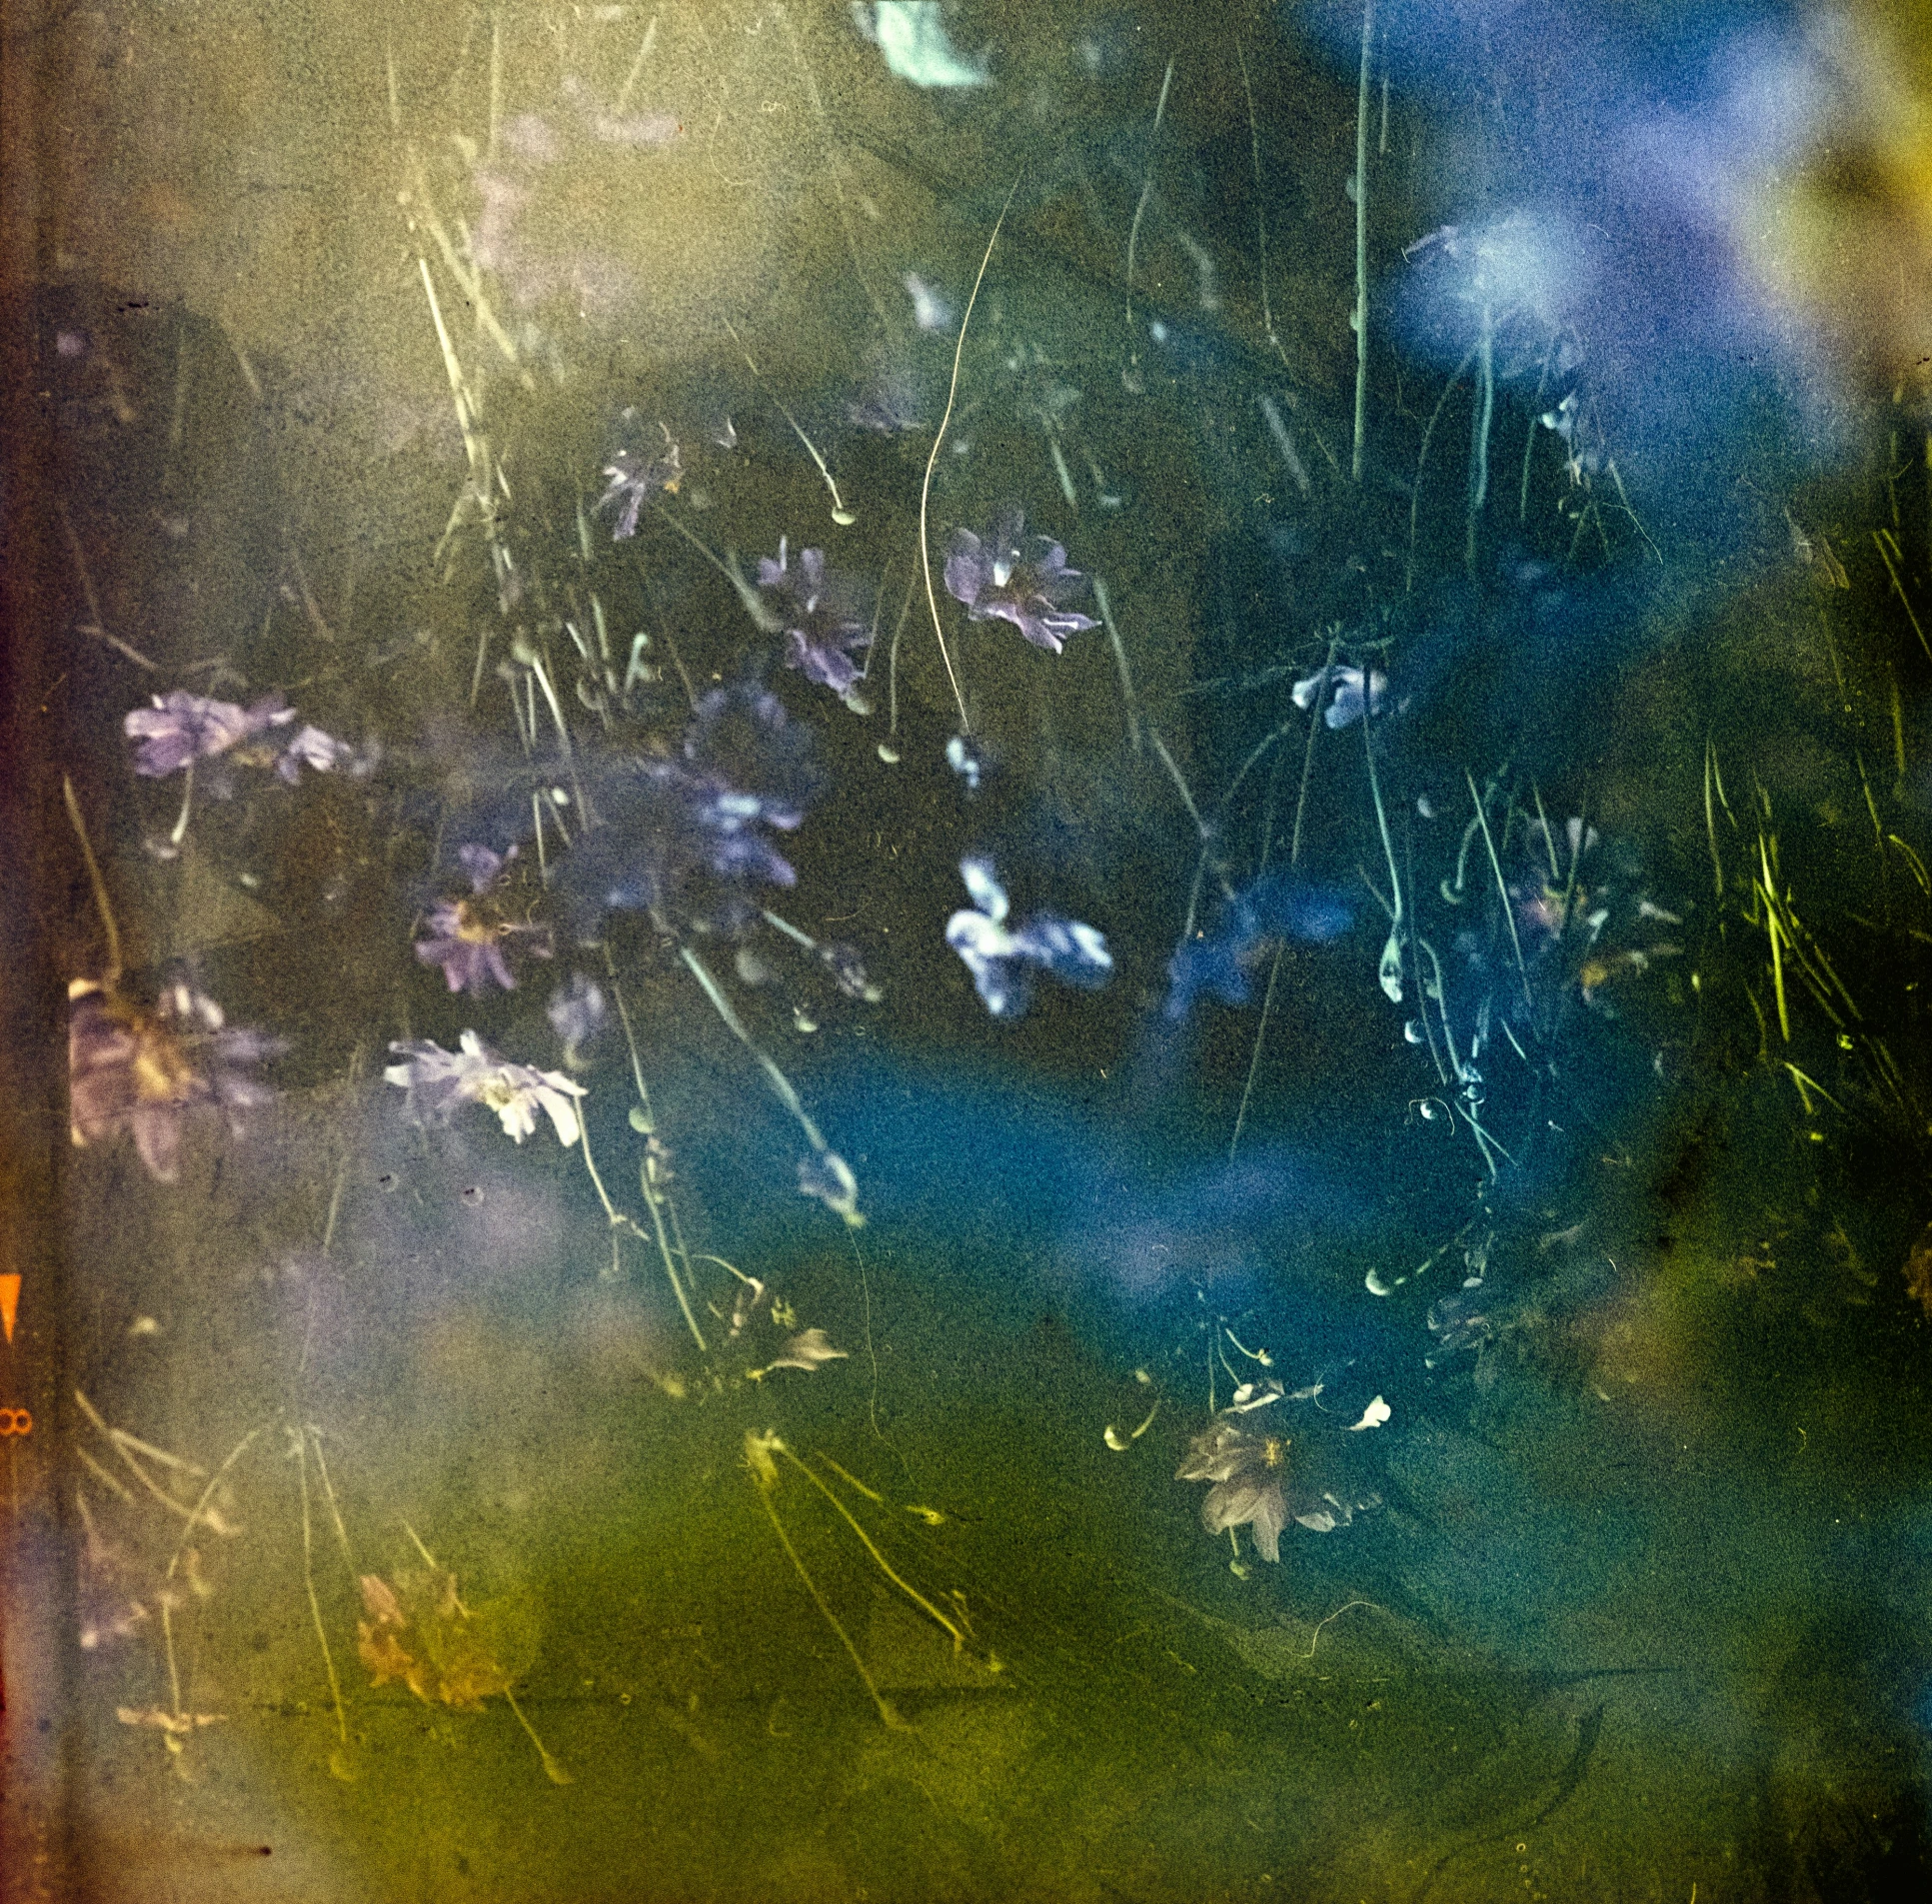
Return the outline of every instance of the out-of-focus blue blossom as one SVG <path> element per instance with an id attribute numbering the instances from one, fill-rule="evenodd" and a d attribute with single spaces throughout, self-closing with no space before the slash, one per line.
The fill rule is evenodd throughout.
<path id="1" fill-rule="evenodd" d="M 458 849 L 458 859 L 472 883 L 473 899 L 437 903 L 430 915 L 431 938 L 415 945 L 416 955 L 424 962 L 441 966 L 450 990 L 483 995 L 493 982 L 505 989 L 514 989 L 517 983 L 502 951 L 503 940 L 513 935 L 539 934 L 544 929 L 508 918 L 490 897 L 501 884 L 509 862 L 517 858 L 515 846 L 503 857 L 480 845 L 467 844 Z M 543 956 L 549 956 L 549 946 L 535 942 L 530 949 Z"/>
<path id="2" fill-rule="evenodd" d="M 134 770 L 143 777 L 160 778 L 174 773 L 195 760 L 222 755 L 243 742 L 295 721 L 295 712 L 285 706 L 280 696 L 269 696 L 248 708 L 175 690 L 165 696 L 154 697 L 152 708 L 131 710 L 122 726 L 128 737 L 139 742 Z"/>
<path id="3" fill-rule="evenodd" d="M 1043 914 L 1008 932 L 1006 925 L 1010 904 L 988 861 L 970 856 L 961 862 L 962 875 L 974 906 L 955 913 L 946 927 L 946 941 L 969 968 L 978 994 L 994 1016 L 1012 1018 L 1022 1014 L 1030 998 L 1028 966 L 1045 970 L 1062 981 L 1084 988 L 1102 987 L 1112 975 L 1113 962 L 1102 934 L 1090 927 Z"/>
<path id="4" fill-rule="evenodd" d="M 901 280 L 914 305 L 915 323 L 924 332 L 951 332 L 956 320 L 956 313 L 945 295 L 915 272 L 907 272 Z"/>
<path id="5" fill-rule="evenodd" d="M 168 985 L 150 1012 L 93 980 L 77 979 L 70 984 L 70 1127 L 76 1145 L 101 1142 L 124 1131 L 131 1133 L 143 1163 L 155 1180 L 172 1183 L 177 1177 L 180 1142 L 186 1116 L 198 1106 L 213 1105 L 225 1112 L 232 1131 L 239 1133 L 243 1110 L 268 1102 L 272 1093 L 250 1073 L 252 1067 L 286 1048 L 282 1041 L 248 1028 L 229 1026 L 219 1004 L 183 980 Z"/>
<path id="6" fill-rule="evenodd" d="M 573 974 L 568 984 L 556 990 L 547 1008 L 547 1017 L 564 1047 L 564 1061 L 568 1069 L 582 1068 L 585 1050 L 597 1040 L 608 1021 L 609 1009 L 604 991 L 596 981 L 579 972 Z"/>
<path id="7" fill-rule="evenodd" d="M 643 508 L 657 492 L 676 494 L 683 479 L 680 445 L 672 438 L 668 427 L 660 424 L 663 445 L 639 448 L 634 442 L 616 450 L 603 470 L 609 486 L 596 505 L 600 512 L 616 505 L 618 513 L 613 540 L 628 540 L 635 536 Z M 635 409 L 627 409 L 620 419 L 620 432 L 634 436 L 642 432 L 641 418 Z"/>
<path id="8" fill-rule="evenodd" d="M 880 0 L 870 6 L 863 0 L 852 0 L 851 11 L 857 30 L 879 46 L 891 72 L 923 88 L 968 88 L 989 84 L 983 53 L 971 62 L 964 59 L 954 47 L 946 29 L 939 0 Z"/>
<path id="9" fill-rule="evenodd" d="M 782 537 L 778 559 L 761 558 L 758 567 L 758 588 L 773 596 L 787 639 L 786 666 L 802 671 L 809 680 L 831 688 L 855 713 L 869 712 L 862 690 L 862 675 L 854 656 L 872 647 L 873 639 L 855 590 L 835 579 L 828 580 L 822 549 L 802 549 L 796 568 L 791 564 L 787 540 Z"/>
<path id="10" fill-rule="evenodd" d="M 498 1115 L 504 1131 L 519 1143 L 536 1129 L 536 1110 L 547 1112 L 561 1143 L 568 1147 L 577 1141 L 581 1128 L 575 1100 L 586 1094 L 583 1087 L 560 1073 L 506 1061 L 484 1044 L 476 1032 L 467 1028 L 460 1034 L 460 1052 L 451 1053 L 430 1040 L 394 1041 L 389 1048 L 406 1061 L 385 1068 L 385 1080 L 409 1091 L 413 1112 L 422 1123 L 445 1123 L 459 1106 L 470 1101 L 484 1104 Z"/>
<path id="11" fill-rule="evenodd" d="M 857 1208 L 858 1188 L 856 1178 L 848 1163 L 835 1151 L 826 1149 L 801 1159 L 798 1173 L 801 1193 L 822 1201 L 852 1227 L 864 1226 L 866 1218 Z"/>
<path id="12" fill-rule="evenodd" d="M 582 932 L 593 938 L 610 910 L 645 912 L 668 935 L 690 930 L 738 933 L 759 914 L 750 890 L 759 885 L 793 886 L 797 876 L 766 830 L 796 831 L 821 785 L 810 729 L 791 723 L 779 698 L 754 681 L 712 691 L 701 700 L 677 758 L 627 761 L 595 778 L 596 825 L 578 843 L 562 871 L 560 884 L 577 909 Z"/>
<path id="13" fill-rule="evenodd" d="M 967 608 L 970 620 L 1006 619 L 1034 646 L 1057 656 L 1067 636 L 1098 626 L 1092 619 L 1063 606 L 1085 587 L 1085 575 L 1067 567 L 1063 546 L 1043 536 L 1023 537 L 1024 517 L 1019 505 L 1006 505 L 996 513 L 983 538 L 965 528 L 955 530 L 944 572 L 948 591 Z"/>
<path id="14" fill-rule="evenodd" d="M 1236 1007 L 1250 1001 L 1253 975 L 1285 942 L 1328 943 L 1349 929 L 1354 911 L 1341 895 L 1287 872 L 1277 871 L 1262 875 L 1230 901 L 1212 931 L 1202 930 L 1176 952 L 1169 968 L 1173 984 L 1165 1009 L 1169 1019 L 1183 1018 L 1197 994 L 1208 993 Z"/>
<path id="15" fill-rule="evenodd" d="M 967 736 L 955 734 L 949 741 L 946 750 L 946 757 L 949 767 L 965 782 L 967 793 L 976 794 L 979 790 L 987 765 L 983 750 L 975 740 Z"/>
<path id="16" fill-rule="evenodd" d="M 1330 730 L 1338 730 L 1364 718 L 1364 704 L 1370 718 L 1381 715 L 1387 676 L 1372 669 L 1368 672 L 1364 692 L 1364 675 L 1361 669 L 1337 665 L 1323 668 L 1292 685 L 1291 696 L 1295 707 L 1307 711 L 1316 705 L 1330 686 L 1334 690 L 1322 717 Z"/>

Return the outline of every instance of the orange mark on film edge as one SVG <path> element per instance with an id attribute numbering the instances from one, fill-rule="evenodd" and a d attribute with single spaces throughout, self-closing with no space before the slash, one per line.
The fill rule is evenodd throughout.
<path id="1" fill-rule="evenodd" d="M 0 1274 L 0 1329 L 4 1330 L 5 1341 L 10 1345 L 13 1338 L 22 1276 L 18 1273 Z"/>

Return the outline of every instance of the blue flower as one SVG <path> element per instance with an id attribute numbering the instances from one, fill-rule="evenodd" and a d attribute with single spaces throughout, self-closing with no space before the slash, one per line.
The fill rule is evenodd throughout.
<path id="1" fill-rule="evenodd" d="M 977 993 L 994 1016 L 1012 1018 L 1024 1012 L 1030 997 L 1029 966 L 1043 969 L 1065 982 L 1085 988 L 1103 987 L 1112 974 L 1113 962 L 1103 936 L 1096 929 L 1048 915 L 1038 916 L 1012 932 L 1007 930 L 1008 900 L 988 861 L 970 856 L 961 862 L 962 875 L 975 908 L 958 911 L 946 926 L 946 941 L 971 971 Z"/>
<path id="2" fill-rule="evenodd" d="M 1183 1017 L 1195 996 L 1204 991 L 1233 1006 L 1249 1002 L 1253 972 L 1287 941 L 1326 943 L 1338 937 L 1352 925 L 1353 911 L 1341 896 L 1286 872 L 1265 873 L 1230 901 L 1212 933 L 1202 931 L 1176 952 L 1169 968 L 1173 984 L 1165 1011 L 1170 1020 Z"/>

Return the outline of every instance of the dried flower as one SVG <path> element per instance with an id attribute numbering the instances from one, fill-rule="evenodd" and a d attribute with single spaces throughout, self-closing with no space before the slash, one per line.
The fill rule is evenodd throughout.
<path id="1" fill-rule="evenodd" d="M 608 1004 L 601 986 L 580 972 L 573 974 L 568 984 L 556 992 L 547 1008 L 547 1017 L 564 1046 L 564 1060 L 567 1068 L 579 1069 L 584 1061 L 583 1052 L 601 1033 L 608 1019 Z"/>
<path id="2" fill-rule="evenodd" d="M 791 564 L 787 539 L 782 537 L 778 559 L 761 558 L 758 567 L 758 588 L 774 597 L 787 640 L 786 665 L 804 673 L 807 679 L 830 688 L 856 713 L 870 712 L 860 687 L 862 676 L 854 655 L 870 648 L 874 639 L 854 588 L 827 577 L 822 549 L 802 549 L 796 569 Z"/>
<path id="3" fill-rule="evenodd" d="M 954 913 L 946 929 L 946 941 L 967 965 L 979 996 L 995 1017 L 1018 1017 L 1030 999 L 1026 966 L 1038 966 L 1065 982 L 1085 988 L 1099 988 L 1112 976 L 1112 959 L 1103 936 L 1096 929 L 1048 915 L 1037 916 L 1014 931 L 1007 931 L 1008 900 L 988 861 L 970 856 L 961 862 L 961 873 L 975 907 Z"/>
<path id="4" fill-rule="evenodd" d="M 1300 1441 L 1293 1463 L 1288 1454 L 1296 1442 L 1272 1414 L 1260 1425 L 1248 1425 L 1246 1418 L 1277 1403 L 1284 1407 L 1316 1401 L 1321 1384 L 1284 1396 L 1280 1382 L 1269 1381 L 1244 1387 L 1239 1399 L 1193 1437 L 1175 1479 L 1212 1484 L 1200 1510 L 1204 1527 L 1211 1534 L 1250 1524 L 1255 1545 L 1265 1560 L 1278 1561 L 1278 1537 L 1290 1521 L 1320 1533 L 1351 1522 L 1355 1512 L 1379 1505 L 1380 1495 L 1338 1477 L 1338 1460 Z M 1367 1428 L 1387 1418 L 1386 1406 L 1378 1395 L 1355 1428 Z"/>
<path id="5" fill-rule="evenodd" d="M 1278 1539 L 1289 1518 L 1282 1486 L 1290 1440 L 1284 1435 L 1254 1431 L 1222 1418 L 1193 1438 L 1175 1479 L 1213 1484 L 1200 1509 L 1203 1525 L 1211 1536 L 1233 1527 L 1250 1524 L 1255 1545 L 1264 1559 L 1278 1563 Z"/>
<path id="6" fill-rule="evenodd" d="M 430 912 L 430 939 L 416 943 L 415 953 L 422 962 L 441 965 L 450 990 L 483 995 L 493 982 L 505 989 L 515 989 L 516 981 L 502 951 L 502 942 L 511 936 L 541 934 L 544 928 L 507 918 L 496 895 L 504 883 L 506 871 L 518 852 L 514 846 L 503 857 L 479 845 L 467 844 L 458 850 L 458 860 L 472 881 L 472 899 L 438 903 Z M 537 942 L 530 949 L 540 956 L 550 956 L 549 945 Z"/>
<path id="7" fill-rule="evenodd" d="M 145 1167 L 156 1180 L 173 1183 L 177 1176 L 181 1135 L 186 1114 L 198 1105 L 216 1105 L 226 1113 L 232 1130 L 239 1134 L 242 1110 L 268 1102 L 271 1092 L 246 1070 L 285 1048 L 282 1041 L 249 1029 L 228 1026 L 219 1004 L 182 980 L 165 987 L 152 1012 L 97 981 L 76 978 L 70 985 L 70 1126 L 75 1145 L 95 1144 L 123 1131 L 131 1132 Z"/>
<path id="8" fill-rule="evenodd" d="M 830 1360 L 849 1358 L 849 1352 L 832 1347 L 823 1329 L 812 1327 L 794 1335 L 784 1343 L 779 1354 L 762 1369 L 754 1372 L 760 1377 L 778 1368 L 792 1368 L 812 1372 Z"/>
<path id="9" fill-rule="evenodd" d="M 461 1032 L 461 1053 L 451 1053 L 430 1040 L 394 1041 L 389 1048 L 407 1061 L 385 1068 L 385 1081 L 409 1089 L 416 1114 L 423 1122 L 444 1123 L 462 1102 L 483 1103 L 499 1115 L 503 1130 L 519 1143 L 534 1131 L 538 1107 L 548 1114 L 560 1141 L 567 1146 L 576 1142 L 581 1131 L 575 1100 L 585 1094 L 583 1087 L 560 1073 L 508 1062 L 484 1045 L 474 1029 Z"/>
<path id="10" fill-rule="evenodd" d="M 1063 546 L 1039 535 L 1022 540 L 1024 517 L 1018 505 L 1007 505 L 997 512 L 983 538 L 964 528 L 955 530 L 944 573 L 948 591 L 967 608 L 970 620 L 1004 619 L 1016 627 L 1033 646 L 1058 655 L 1067 636 L 1096 627 L 1094 620 L 1064 607 L 1084 586 L 1084 575 L 1067 567 Z"/>
<path id="11" fill-rule="evenodd" d="M 459 1710 L 481 1710 L 486 1697 L 508 1692 L 534 1652 L 534 1619 L 519 1607 L 501 1602 L 470 1608 L 458 1596 L 455 1574 L 435 1566 L 419 1572 L 398 1572 L 394 1589 L 378 1575 L 360 1576 L 366 1618 L 358 1622 L 358 1654 L 371 1676 L 372 1688 L 398 1680 L 424 1703 L 441 1702 Z"/>

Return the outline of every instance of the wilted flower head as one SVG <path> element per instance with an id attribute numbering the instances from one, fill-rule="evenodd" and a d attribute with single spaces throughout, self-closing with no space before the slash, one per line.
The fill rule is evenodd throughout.
<path id="1" fill-rule="evenodd" d="M 790 560 L 787 540 L 782 537 L 778 559 L 761 558 L 758 567 L 758 587 L 772 597 L 787 638 L 786 666 L 802 671 L 809 680 L 829 687 L 857 713 L 868 712 L 854 655 L 871 647 L 874 637 L 863 615 L 858 591 L 827 576 L 823 549 L 803 549 L 795 567 Z"/>
<path id="2" fill-rule="evenodd" d="M 866 1218 L 857 1208 L 858 1188 L 856 1178 L 849 1164 L 835 1150 L 820 1150 L 800 1161 L 799 1168 L 799 1185 L 802 1193 L 819 1199 L 854 1228 L 864 1226 Z"/>
<path id="3" fill-rule="evenodd" d="M 944 574 L 948 591 L 967 608 L 970 620 L 1004 619 L 1017 628 L 1034 647 L 1059 655 L 1066 636 L 1096 627 L 1094 620 L 1064 607 L 1085 585 L 1084 575 L 1067 567 L 1063 546 L 1042 536 L 1023 538 L 1024 514 L 1016 504 L 998 510 L 983 538 L 964 528 L 955 530 Z"/>
<path id="4" fill-rule="evenodd" d="M 608 1004 L 602 988 L 596 981 L 579 972 L 573 974 L 568 984 L 555 992 L 547 1009 L 547 1017 L 564 1046 L 564 1057 L 567 1068 L 576 1069 L 582 1065 L 584 1051 L 601 1033 L 608 1019 Z"/>
<path id="5" fill-rule="evenodd" d="M 389 1048 L 407 1061 L 385 1068 L 385 1081 L 409 1089 L 415 1115 L 425 1123 L 445 1123 L 462 1102 L 479 1102 L 496 1112 L 506 1133 L 519 1143 L 536 1128 L 536 1109 L 541 1108 L 549 1115 L 561 1143 L 568 1146 L 576 1142 L 581 1128 L 574 1099 L 585 1095 L 584 1088 L 562 1074 L 506 1061 L 484 1045 L 475 1030 L 462 1031 L 460 1053 L 451 1053 L 430 1040 L 394 1041 Z"/>
<path id="6" fill-rule="evenodd" d="M 243 1110 L 268 1101 L 271 1094 L 247 1069 L 284 1049 L 281 1041 L 249 1029 L 228 1026 L 219 1004 L 182 980 L 168 985 L 151 1012 L 94 980 L 76 979 L 70 985 L 70 1120 L 74 1144 L 98 1143 L 125 1130 L 132 1134 L 145 1167 L 160 1182 L 176 1180 L 182 1127 L 188 1111 L 199 1105 L 218 1105 L 238 1134 Z"/>
<path id="7" fill-rule="evenodd" d="M 1044 969 L 1065 982 L 1089 989 L 1103 986 L 1112 974 L 1112 959 L 1103 936 L 1096 929 L 1048 915 L 1036 916 L 1014 931 L 1006 930 L 1009 902 L 988 861 L 970 856 L 961 862 L 961 873 L 975 907 L 955 913 L 946 927 L 946 941 L 967 965 L 979 995 L 994 1016 L 1018 1017 L 1029 1002 L 1028 966 Z"/>
<path id="8" fill-rule="evenodd" d="M 153 698 L 152 708 L 132 710 L 123 721 L 124 732 L 139 743 L 134 770 L 143 777 L 163 778 L 199 759 L 222 755 L 242 742 L 295 721 L 295 712 L 285 707 L 280 696 L 269 696 L 247 708 L 178 691 Z"/>
<path id="9" fill-rule="evenodd" d="M 426 963 L 441 965 L 450 991 L 466 990 L 476 996 L 485 993 L 493 982 L 505 989 L 515 989 L 516 981 L 502 951 L 502 943 L 513 935 L 540 935 L 543 928 L 507 916 L 498 897 L 509 864 L 517 857 L 516 847 L 501 856 L 479 845 L 467 844 L 458 849 L 458 858 L 473 886 L 472 899 L 439 902 L 430 913 L 430 939 L 415 944 L 416 956 Z M 530 948 L 541 956 L 549 956 L 549 946 L 538 942 Z"/>

